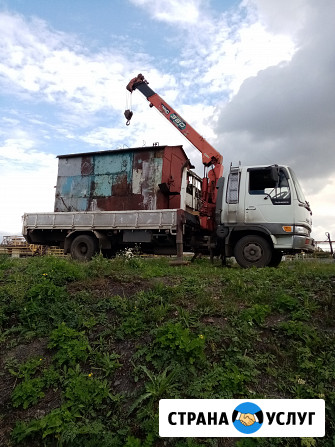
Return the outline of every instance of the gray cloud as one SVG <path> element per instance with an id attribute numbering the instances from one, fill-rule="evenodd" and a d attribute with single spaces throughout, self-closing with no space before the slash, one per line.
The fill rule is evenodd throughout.
<path id="1" fill-rule="evenodd" d="M 236 96 L 221 111 L 217 128 L 220 145 L 227 156 L 238 157 L 245 163 L 262 163 L 275 162 L 291 164 L 298 172 L 300 177 L 305 178 L 329 177 L 335 172 L 335 91 L 334 87 L 335 57 L 334 45 L 335 31 L 333 20 L 335 13 L 335 3 L 330 0 L 316 2 L 310 1 L 305 2 L 305 7 L 301 12 L 304 19 L 295 35 L 297 50 L 290 62 L 263 70 L 256 76 L 245 80 Z M 273 17 L 277 8 L 283 7 L 278 3 L 271 2 L 273 7 L 270 15 L 267 9 L 265 16 Z"/>

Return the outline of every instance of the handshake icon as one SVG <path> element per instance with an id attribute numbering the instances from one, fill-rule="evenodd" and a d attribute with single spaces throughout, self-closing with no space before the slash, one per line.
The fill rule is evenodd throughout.
<path id="1" fill-rule="evenodd" d="M 242 424 L 246 426 L 248 426 L 253 425 L 256 421 L 256 420 L 255 416 L 249 413 L 245 414 L 242 413 L 239 419 Z"/>
<path id="2" fill-rule="evenodd" d="M 252 425 L 256 422 L 260 423 L 261 425 L 263 422 L 263 415 L 262 411 L 260 411 L 254 414 L 248 413 L 244 413 L 238 412 L 235 410 L 233 414 L 233 422 L 239 420 L 243 425 L 247 427 Z"/>

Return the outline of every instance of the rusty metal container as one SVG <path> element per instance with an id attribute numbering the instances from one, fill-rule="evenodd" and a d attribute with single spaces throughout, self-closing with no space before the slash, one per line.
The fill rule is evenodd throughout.
<path id="1" fill-rule="evenodd" d="M 151 147 L 144 147 L 58 156 L 59 161 L 54 212 L 64 211 L 109 211 L 170 209 L 181 208 L 181 197 L 180 193 L 185 176 L 185 169 L 189 164 L 187 157 L 181 146 L 155 146 Z"/>

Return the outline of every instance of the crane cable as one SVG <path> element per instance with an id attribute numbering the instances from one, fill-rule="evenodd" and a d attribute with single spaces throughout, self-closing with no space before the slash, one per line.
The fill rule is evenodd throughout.
<path id="1" fill-rule="evenodd" d="M 126 120 L 126 125 L 129 126 L 131 118 L 132 118 L 133 114 L 132 110 L 131 112 L 132 104 L 132 96 L 131 92 L 126 91 L 126 109 L 124 113 L 124 115 L 127 121 Z"/>

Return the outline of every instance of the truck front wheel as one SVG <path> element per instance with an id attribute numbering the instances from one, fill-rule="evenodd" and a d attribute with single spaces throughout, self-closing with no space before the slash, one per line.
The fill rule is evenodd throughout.
<path id="1" fill-rule="evenodd" d="M 272 256 L 272 250 L 270 245 L 267 240 L 260 236 L 256 235 L 249 235 L 241 238 L 236 244 L 234 250 L 234 255 L 236 260 L 241 267 L 246 268 L 254 266 L 257 267 L 263 267 L 268 266 L 271 260 Z"/>
<path id="2" fill-rule="evenodd" d="M 270 267 L 278 267 L 282 259 L 282 253 L 279 251 L 273 251 L 270 263 L 267 265 Z"/>
<path id="3" fill-rule="evenodd" d="M 73 241 L 71 245 L 71 258 L 81 261 L 88 261 L 97 253 L 98 249 L 98 245 L 97 241 L 94 237 L 87 235 L 78 235 Z"/>

